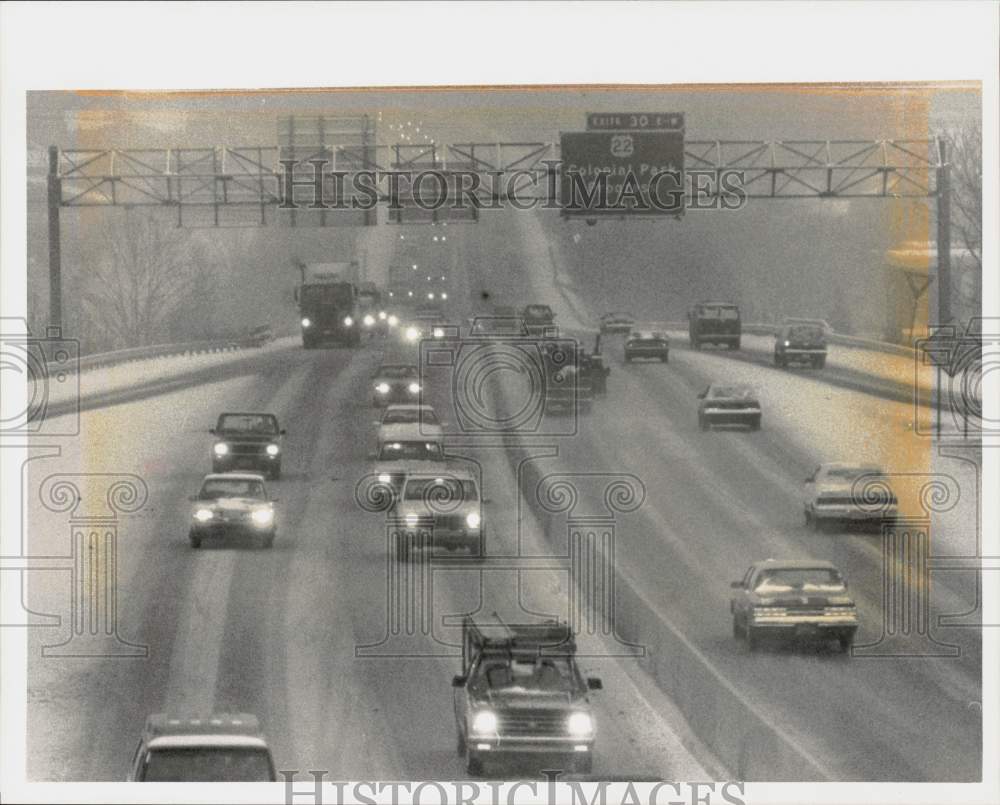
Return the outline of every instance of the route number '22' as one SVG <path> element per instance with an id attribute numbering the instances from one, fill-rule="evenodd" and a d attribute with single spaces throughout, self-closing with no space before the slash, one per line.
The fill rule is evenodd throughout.
<path id="1" fill-rule="evenodd" d="M 634 153 L 634 143 L 632 135 L 624 134 L 618 134 L 611 137 L 610 147 L 611 155 L 618 158 L 624 158 L 631 157 Z"/>

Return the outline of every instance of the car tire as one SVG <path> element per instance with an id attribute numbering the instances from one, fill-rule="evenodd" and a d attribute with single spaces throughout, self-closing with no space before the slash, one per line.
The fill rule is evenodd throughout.
<path id="1" fill-rule="evenodd" d="M 275 533 L 271 533 L 262 537 L 262 547 L 268 549 L 272 548 L 275 538 Z"/>
<path id="2" fill-rule="evenodd" d="M 774 365 L 778 368 L 784 368 L 783 362 L 780 356 L 776 352 L 774 358 Z"/>
<path id="3" fill-rule="evenodd" d="M 483 772 L 483 762 L 480 755 L 476 752 L 470 750 L 467 754 L 466 765 L 466 772 L 471 776 L 480 776 Z"/>
<path id="4" fill-rule="evenodd" d="M 804 519 L 806 527 L 812 530 L 816 530 L 816 522 L 813 517 L 811 512 L 807 509 L 804 509 Z"/>
<path id="5" fill-rule="evenodd" d="M 752 431 L 759 431 L 761 428 L 761 417 L 756 417 L 751 420 L 750 429 Z"/>
<path id="6" fill-rule="evenodd" d="M 631 361 L 631 355 L 630 357 L 627 353 L 624 357 L 624 362 L 626 363 L 630 363 Z"/>
<path id="7" fill-rule="evenodd" d="M 743 632 L 740 626 L 739 620 L 735 614 L 734 615 L 732 621 L 733 638 L 737 640 L 741 639 L 743 636 Z"/>
<path id="8" fill-rule="evenodd" d="M 812 364 L 814 369 L 823 369 L 825 366 L 826 359 L 824 355 L 813 359 Z"/>
<path id="9" fill-rule="evenodd" d="M 701 345 L 700 344 L 699 340 L 695 338 L 691 340 L 691 347 L 696 350 L 699 350 Z"/>
<path id="10" fill-rule="evenodd" d="M 738 351 L 741 349 L 741 339 L 737 338 L 732 344 L 731 348 Z"/>
<path id="11" fill-rule="evenodd" d="M 270 480 L 279 480 L 281 476 L 281 467 L 280 463 L 271 467 L 269 471 L 268 476 Z"/>
<path id="12" fill-rule="evenodd" d="M 744 630 L 744 637 L 746 641 L 748 651 L 751 653 L 755 653 L 760 646 L 760 636 L 757 634 L 755 629 L 748 623 Z"/>
<path id="13" fill-rule="evenodd" d="M 201 547 L 202 540 L 201 536 L 197 535 L 193 533 L 189 533 L 189 540 L 192 548 L 197 549 Z"/>
<path id="14" fill-rule="evenodd" d="M 839 647 L 842 654 L 850 655 L 854 640 L 854 633 L 840 635 L 838 638 Z"/>
<path id="15" fill-rule="evenodd" d="M 668 363 L 669 361 L 669 353 L 665 353 L 662 357 L 662 359 L 661 359 L 663 363 Z"/>
<path id="16" fill-rule="evenodd" d="M 466 740 L 460 731 L 457 733 L 456 752 L 459 758 L 463 758 L 466 757 L 467 751 L 467 747 Z"/>
<path id="17" fill-rule="evenodd" d="M 700 416 L 698 424 L 701 431 L 706 432 L 710 430 L 710 426 L 708 422 L 705 418 Z"/>

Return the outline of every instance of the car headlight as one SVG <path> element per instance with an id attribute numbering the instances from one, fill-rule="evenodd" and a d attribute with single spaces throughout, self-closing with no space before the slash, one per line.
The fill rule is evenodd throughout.
<path id="1" fill-rule="evenodd" d="M 584 712 L 576 712 L 571 715 L 567 722 L 567 729 L 570 734 L 577 737 L 589 736 L 593 731 L 593 722 L 590 715 Z"/>
<path id="2" fill-rule="evenodd" d="M 791 346 L 790 341 L 785 340 L 783 344 L 785 347 L 789 347 Z"/>
<path id="3" fill-rule="evenodd" d="M 307 328 L 311 326 L 311 320 L 307 317 L 305 317 L 301 319 L 301 325 L 303 328 Z"/>
<path id="4" fill-rule="evenodd" d="M 273 521 L 274 514 L 272 509 L 268 508 L 260 508 L 254 510 L 251 514 L 251 518 L 254 523 L 259 526 L 263 526 L 270 525 Z"/>
<path id="5" fill-rule="evenodd" d="M 217 456 L 223 456 L 229 453 L 229 445 L 223 442 L 219 442 L 214 445 L 214 451 Z"/>
<path id="6" fill-rule="evenodd" d="M 405 521 L 406 525 L 411 527 L 416 525 L 418 520 L 418 516 L 415 512 L 410 512 L 405 515 Z"/>
<path id="7" fill-rule="evenodd" d="M 388 317 L 388 322 L 390 327 L 394 327 L 399 324 L 399 320 L 397 316 L 393 314 Z"/>
<path id="8" fill-rule="evenodd" d="M 441 328 L 434 328 L 433 333 L 434 338 L 444 338 L 444 330 Z"/>
<path id="9" fill-rule="evenodd" d="M 407 340 L 412 341 L 419 339 L 420 334 L 418 329 L 414 327 L 411 327 L 406 330 L 406 336 Z"/>
<path id="10" fill-rule="evenodd" d="M 378 319 L 381 321 L 385 321 L 387 319 L 387 315 L 385 311 L 379 311 L 378 315 Z"/>
<path id="11" fill-rule="evenodd" d="M 378 383 L 375 387 L 377 392 L 381 394 L 386 394 L 389 392 L 390 388 L 388 384 L 383 382 L 384 383 Z"/>
<path id="12" fill-rule="evenodd" d="M 194 514 L 194 518 L 200 522 L 205 522 L 212 519 L 214 515 L 213 514 L 212 510 L 205 508 L 198 508 Z"/>
<path id="13" fill-rule="evenodd" d="M 279 452 L 279 446 L 276 444 L 268 444 L 266 448 L 267 454 L 271 456 L 276 456 Z"/>
<path id="14" fill-rule="evenodd" d="M 447 300 L 448 296 L 448 294 L 446 293 L 442 293 L 441 295 L 441 299 L 443 300 Z"/>
<path id="15" fill-rule="evenodd" d="M 348 316 L 344 318 L 343 322 L 345 326 L 350 327 L 353 325 L 354 321 L 352 317 Z"/>
<path id="16" fill-rule="evenodd" d="M 363 322 L 365 326 L 370 327 L 375 324 L 375 318 L 370 314 L 366 314 L 364 317 Z"/>
<path id="17" fill-rule="evenodd" d="M 473 732 L 482 734 L 495 733 L 497 726 L 497 717 L 492 711 L 484 710 L 477 713 L 473 719 L 472 728 Z"/>
<path id="18" fill-rule="evenodd" d="M 420 386 L 417 382 L 409 383 L 408 390 L 411 394 L 417 394 L 420 390 Z"/>
<path id="19" fill-rule="evenodd" d="M 481 518 L 478 512 L 472 512 L 467 515 L 466 520 L 468 527 L 475 529 L 479 527 L 481 522 Z"/>

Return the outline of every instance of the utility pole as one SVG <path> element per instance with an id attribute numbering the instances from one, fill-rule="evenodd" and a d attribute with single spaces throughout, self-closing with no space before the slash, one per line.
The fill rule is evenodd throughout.
<path id="1" fill-rule="evenodd" d="M 62 328 L 61 261 L 60 214 L 61 200 L 61 180 L 59 176 L 59 150 L 57 146 L 49 146 L 49 169 L 47 182 L 48 230 L 49 260 L 49 326 Z"/>
<path id="2" fill-rule="evenodd" d="M 952 318 L 951 303 L 951 266 L 950 167 L 948 160 L 946 138 L 938 137 L 938 165 L 936 169 L 937 235 L 937 265 L 938 316 L 937 324 L 942 325 L 949 324 Z"/>

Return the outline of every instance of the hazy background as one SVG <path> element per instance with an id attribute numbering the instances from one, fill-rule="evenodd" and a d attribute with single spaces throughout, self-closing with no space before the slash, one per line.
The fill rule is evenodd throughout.
<path id="1" fill-rule="evenodd" d="M 688 139 L 919 139 L 979 124 L 980 93 L 966 88 L 680 87 L 645 91 L 536 89 L 473 91 L 317 91 L 204 93 L 112 93 L 34 92 L 28 94 L 28 306 L 32 331 L 41 332 L 48 315 L 48 263 L 45 194 L 46 149 L 50 144 L 65 148 L 144 148 L 277 145 L 277 119 L 287 115 L 369 115 L 377 122 L 379 143 L 397 142 L 400 129 L 415 141 L 458 142 L 526 141 L 558 142 L 559 131 L 583 130 L 587 111 L 683 111 Z M 727 297 L 742 304 L 746 321 L 770 321 L 785 315 L 819 315 L 844 332 L 895 338 L 909 301 L 902 274 L 886 266 L 886 251 L 915 237 L 933 246 L 934 217 L 925 200 L 751 200 L 740 212 L 689 212 L 683 220 L 604 222 L 594 227 L 562 220 L 556 211 L 539 212 L 569 271 L 586 275 L 595 308 L 626 308 L 647 319 L 679 318 L 696 297 Z M 280 333 L 295 329 L 293 258 L 309 262 L 356 257 L 357 227 L 177 228 L 175 212 L 145 208 L 62 209 L 64 328 L 88 352 L 159 342 L 209 337 L 269 322 Z M 978 276 L 967 276 L 956 270 L 956 313 L 963 319 L 978 310 Z"/>

